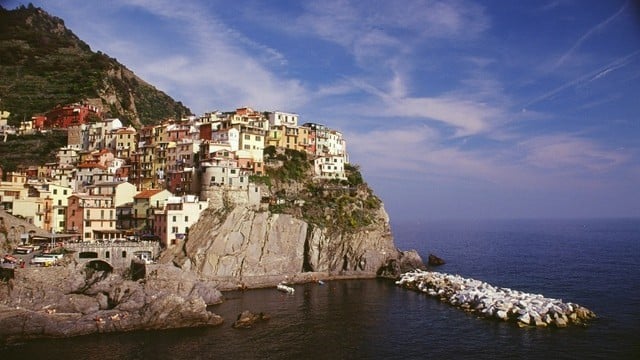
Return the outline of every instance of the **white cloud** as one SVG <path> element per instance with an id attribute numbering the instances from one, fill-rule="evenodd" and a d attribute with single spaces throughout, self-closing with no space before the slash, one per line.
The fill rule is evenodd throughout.
<path id="1" fill-rule="evenodd" d="M 178 3 L 170 1 L 122 0 L 117 4 L 122 9 L 134 7 L 158 17 L 180 31 L 174 33 L 170 39 L 156 39 L 152 42 L 139 43 L 136 36 L 127 41 L 120 38 L 102 39 L 110 44 L 104 51 L 117 58 L 126 59 L 126 65 L 148 82 L 169 93 L 175 98 L 184 99 L 197 114 L 217 108 L 233 108 L 246 105 L 258 108 L 273 108 L 294 109 L 309 100 L 308 91 L 298 79 L 280 76 L 270 67 L 286 65 L 287 59 L 276 50 L 247 38 L 220 19 L 201 3 Z"/>
<path id="2" fill-rule="evenodd" d="M 385 57 L 395 52 L 402 54 L 408 53 L 415 44 L 428 39 L 472 39 L 489 27 L 489 21 L 482 8 L 474 3 L 463 1 L 438 1 L 434 0 L 412 1 L 373 1 L 365 2 L 338 0 L 305 3 L 307 12 L 299 17 L 293 27 L 289 28 L 291 32 L 312 34 L 343 46 L 355 55 L 356 59 L 361 65 L 381 57 Z M 403 34 L 395 37 L 394 34 Z"/>
<path id="3" fill-rule="evenodd" d="M 545 169 L 558 170 L 565 172 L 576 172 L 601 173 L 621 165 L 629 159 L 628 153 L 617 150 L 610 150 L 602 147 L 589 140 L 566 134 L 554 135 L 541 136 L 524 141 L 518 145 L 527 150 L 526 162 L 536 167 Z"/>
<path id="4" fill-rule="evenodd" d="M 379 179 L 395 179 L 401 182 L 409 178 L 417 182 L 471 184 L 477 188 L 489 188 L 513 191 L 550 191 L 601 190 L 613 183 L 630 180 L 619 179 L 617 174 L 633 171 L 626 166 L 631 158 L 630 151 L 622 149 L 606 149 L 591 140 L 566 134 L 542 136 L 526 140 L 515 141 L 511 139 L 502 142 L 493 147 L 474 147 L 459 141 L 454 143 L 443 142 L 439 132 L 426 126 L 406 127 L 346 133 L 352 161 L 361 165 L 367 176 Z"/>
<path id="5" fill-rule="evenodd" d="M 376 97 L 367 107 L 367 113 L 371 116 L 406 118 L 416 118 L 435 121 L 453 128 L 455 137 L 474 135 L 488 132 L 502 117 L 502 109 L 456 94 L 448 94 L 432 97 L 414 97 L 406 96 L 406 87 L 399 76 L 395 76 L 390 83 L 390 90 L 386 92 L 358 79 L 351 79 L 354 85 Z"/>

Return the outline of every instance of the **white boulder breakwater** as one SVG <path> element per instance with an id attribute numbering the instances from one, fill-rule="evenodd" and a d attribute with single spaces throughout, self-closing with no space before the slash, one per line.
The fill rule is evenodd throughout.
<path id="1" fill-rule="evenodd" d="M 572 303 L 566 303 L 558 299 L 546 298 L 538 294 L 531 294 L 506 288 L 500 288 L 478 280 L 464 278 L 458 275 L 417 270 L 403 274 L 396 284 L 406 288 L 422 292 L 454 306 L 483 317 L 518 323 L 520 327 L 533 326 L 544 327 L 551 326 L 559 328 L 563 328 L 569 325 L 577 325 L 586 326 L 588 321 L 596 317 L 594 313 L 585 307 Z"/>

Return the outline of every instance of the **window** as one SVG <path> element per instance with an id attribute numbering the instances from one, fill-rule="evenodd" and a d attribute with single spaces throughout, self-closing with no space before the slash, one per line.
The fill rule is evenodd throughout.
<path id="1" fill-rule="evenodd" d="M 245 140 L 250 140 L 250 135 L 246 134 L 244 137 Z"/>
<path id="2" fill-rule="evenodd" d="M 91 236 L 91 232 L 87 232 L 83 235 L 85 235 L 85 238 L 89 238 L 90 240 Z"/>
<path id="3" fill-rule="evenodd" d="M 88 221 L 85 221 L 85 227 L 90 227 L 91 225 L 90 221 L 86 220 Z"/>
<path id="4" fill-rule="evenodd" d="M 127 254 L 127 252 L 126 251 L 122 251 L 122 258 L 126 258 Z"/>
<path id="5" fill-rule="evenodd" d="M 178 232 L 178 228 L 179 227 L 175 226 L 173 227 L 172 228 L 172 233 L 176 233 Z"/>
<path id="6" fill-rule="evenodd" d="M 105 258 L 110 258 L 110 253 L 111 252 L 107 251 L 105 253 Z"/>
<path id="7" fill-rule="evenodd" d="M 57 195 L 57 189 L 53 189 L 53 194 L 56 195 Z"/>
<path id="8" fill-rule="evenodd" d="M 64 189 L 63 191 L 63 195 L 67 195 L 67 191 L 69 190 Z"/>
<path id="9" fill-rule="evenodd" d="M 58 200 L 58 206 L 62 206 L 62 200 Z"/>
<path id="10" fill-rule="evenodd" d="M 101 219 L 104 219 L 104 214 L 105 216 L 104 211 L 104 210 L 101 210 Z"/>
<path id="11" fill-rule="evenodd" d="M 188 219 L 188 216 L 185 216 L 184 221 L 186 222 L 190 221 Z"/>
<path id="12" fill-rule="evenodd" d="M 261 136 L 257 135 L 255 137 L 256 142 L 257 141 L 261 141 Z"/>

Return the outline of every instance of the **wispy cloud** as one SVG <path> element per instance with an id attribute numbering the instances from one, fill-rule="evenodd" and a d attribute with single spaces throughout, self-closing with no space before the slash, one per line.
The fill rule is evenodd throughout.
<path id="1" fill-rule="evenodd" d="M 116 3 L 121 9 L 134 8 L 161 19 L 180 30 L 176 34 L 182 34 L 182 38 L 165 39 L 164 43 L 158 39 L 152 44 L 136 43 L 134 37 L 130 40 L 115 38 L 105 41 L 111 44 L 111 50 L 115 53 L 122 53 L 129 57 L 127 66 L 133 69 L 146 80 L 171 93 L 175 97 L 189 100 L 188 105 L 198 113 L 211 110 L 211 107 L 231 108 L 247 105 L 259 108 L 294 108 L 306 102 L 308 98 L 308 90 L 300 80 L 279 75 L 272 67 L 287 65 L 287 58 L 277 50 L 249 39 L 236 30 L 199 3 L 177 3 L 169 1 L 121 0 Z M 156 53 L 161 52 L 162 56 L 144 55 L 144 48 L 162 44 L 166 47 L 150 50 Z M 135 55 L 126 49 L 136 49 Z"/>
<path id="2" fill-rule="evenodd" d="M 511 154 L 498 151 L 476 150 L 464 150 L 459 146 L 443 143 L 440 135 L 437 131 L 427 126 L 416 126 L 390 130 L 378 130 L 362 133 L 349 133 L 349 142 L 353 160 L 361 165 L 373 177 L 396 179 L 406 178 L 410 173 L 412 178 L 421 181 L 449 182 L 453 181 L 457 182 L 480 183 L 523 188 L 540 181 L 547 184 L 549 179 L 538 179 L 527 169 L 517 165 L 518 161 L 513 159 Z"/>
<path id="3" fill-rule="evenodd" d="M 595 70 L 580 76 L 570 81 L 566 82 L 555 88 L 542 94 L 535 98 L 525 103 L 522 107 L 524 109 L 548 99 L 565 90 L 572 87 L 594 81 L 602 78 L 614 71 L 626 66 L 635 60 L 636 56 L 640 55 L 640 50 L 636 50 L 636 51 L 612 61 L 606 65 Z"/>
<path id="4" fill-rule="evenodd" d="M 566 62 L 568 58 L 572 56 L 575 51 L 586 41 L 595 34 L 602 31 L 613 21 L 624 12 L 624 11 L 628 6 L 628 2 L 625 2 L 617 12 L 610 16 L 606 19 L 594 26 L 587 31 L 559 58 L 553 66 L 551 70 L 553 70 L 561 66 Z"/>
<path id="5" fill-rule="evenodd" d="M 294 36 L 309 36 L 337 44 L 349 51 L 360 66 L 380 66 L 380 58 L 386 59 L 392 54 L 406 54 L 411 52 L 412 47 L 427 40 L 457 40 L 474 39 L 488 28 L 490 22 L 482 7 L 471 1 L 460 0 L 452 1 L 428 0 L 406 1 L 392 1 L 376 0 L 365 2 L 346 0 L 329 0 L 318 2 L 302 2 L 303 12 L 287 22 L 281 22 L 283 15 L 279 13 L 266 14 L 260 11 L 262 21 L 271 23 L 271 28 L 290 33 Z M 260 10 L 252 12 L 253 16 L 259 16 L 255 12 Z"/>
<path id="6" fill-rule="evenodd" d="M 565 134 L 543 135 L 524 140 L 503 142 L 493 148 L 476 148 L 444 143 L 438 131 L 426 126 L 415 126 L 386 130 L 375 130 L 367 132 L 348 133 L 350 150 L 353 161 L 361 165 L 371 177 L 390 179 L 402 179 L 409 174 L 414 180 L 438 183 L 459 182 L 483 186 L 490 184 L 505 190 L 534 190 L 564 189 L 568 191 L 578 189 L 599 189 L 617 179 L 614 174 L 627 169 L 633 156 L 630 149 L 609 149 L 588 138 Z"/>
<path id="7" fill-rule="evenodd" d="M 566 134 L 554 135 L 541 136 L 521 142 L 518 146 L 526 149 L 527 153 L 525 160 L 527 163 L 539 168 L 566 171 L 572 172 L 577 171 L 586 171 L 590 173 L 601 173 L 625 163 L 630 157 L 626 151 L 606 149 L 589 140 Z"/>
<path id="8" fill-rule="evenodd" d="M 480 134 L 491 129 L 493 123 L 502 117 L 500 109 L 464 96 L 449 94 L 431 97 L 413 97 L 407 95 L 406 86 L 400 77 L 395 77 L 390 81 L 389 90 L 384 90 L 376 87 L 362 80 L 352 78 L 352 84 L 375 97 L 367 106 L 369 116 L 421 119 L 440 123 L 453 129 L 453 136 L 458 137 Z"/>

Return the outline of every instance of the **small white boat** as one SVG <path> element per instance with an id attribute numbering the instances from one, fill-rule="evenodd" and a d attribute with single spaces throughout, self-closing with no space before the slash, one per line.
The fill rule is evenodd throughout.
<path id="1" fill-rule="evenodd" d="M 296 291 L 295 290 L 294 288 L 289 286 L 282 283 L 281 283 L 277 285 L 277 290 L 288 293 L 288 294 L 292 294 Z"/>

